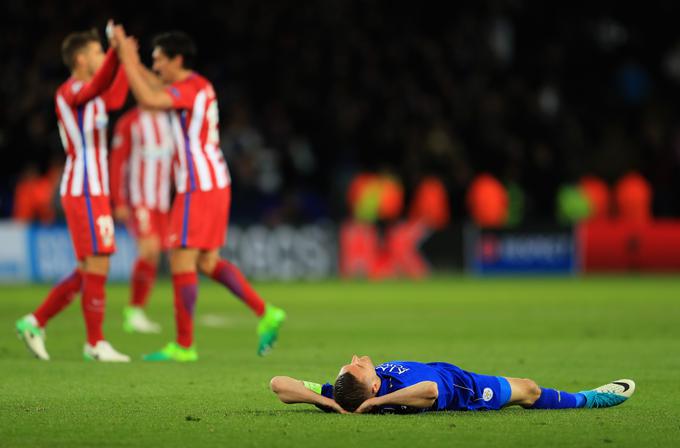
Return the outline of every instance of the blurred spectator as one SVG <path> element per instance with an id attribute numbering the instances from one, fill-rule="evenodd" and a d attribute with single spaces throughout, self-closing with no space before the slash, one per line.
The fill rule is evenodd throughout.
<path id="1" fill-rule="evenodd" d="M 56 164 L 51 166 L 47 173 L 42 176 L 34 165 L 30 165 L 24 169 L 15 188 L 15 192 L 13 213 L 12 217 L 16 220 L 25 222 L 38 221 L 44 224 L 52 223 L 55 219 L 56 215 L 54 203 L 56 198 L 57 188 L 61 174 L 61 168 Z"/>
<path id="2" fill-rule="evenodd" d="M 609 188 L 603 180 L 595 176 L 583 176 L 579 182 L 579 187 L 588 200 L 590 207 L 590 211 L 588 219 L 593 220 L 600 220 L 609 218 L 611 206 L 611 196 Z"/>
<path id="3" fill-rule="evenodd" d="M 593 215 L 593 205 L 590 201 L 585 190 L 576 185 L 568 184 L 563 186 L 558 190 L 557 205 L 557 221 L 565 225 L 572 225 L 577 224 L 587 219 Z"/>
<path id="4" fill-rule="evenodd" d="M 434 230 L 440 230 L 447 226 L 450 222 L 450 214 L 448 194 L 443 183 L 436 177 L 430 176 L 423 179 L 419 184 L 416 189 L 412 199 L 409 211 L 409 219 L 415 222 L 419 222 Z"/>
<path id="5" fill-rule="evenodd" d="M 508 196 L 507 190 L 499 181 L 489 174 L 481 174 L 474 179 L 469 188 L 467 195 L 467 202 L 473 221 L 479 226 L 485 228 L 499 228 L 504 226 L 507 222 L 509 209 Z"/>
<path id="6" fill-rule="evenodd" d="M 362 222 L 386 222 L 393 221 L 399 218 L 402 212 L 404 204 L 404 196 L 402 184 L 393 176 L 385 174 L 360 173 L 351 183 L 347 195 L 347 200 L 355 220 Z"/>
<path id="7" fill-rule="evenodd" d="M 632 172 L 625 175 L 618 182 L 615 188 L 616 199 L 619 219 L 636 222 L 645 222 L 651 218 L 651 207 L 652 191 L 648 182 L 640 174 Z"/>

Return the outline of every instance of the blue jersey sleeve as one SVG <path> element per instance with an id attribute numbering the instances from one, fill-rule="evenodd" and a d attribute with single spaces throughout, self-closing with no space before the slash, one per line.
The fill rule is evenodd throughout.
<path id="1" fill-rule="evenodd" d="M 334 399 L 333 391 L 333 387 L 330 383 L 326 383 L 322 385 L 321 391 L 321 395 L 325 397 L 330 399 Z M 334 412 L 332 409 L 324 406 L 314 405 L 318 408 L 327 413 Z"/>
<path id="2" fill-rule="evenodd" d="M 333 387 L 330 383 L 326 383 L 322 385 L 322 389 L 321 394 L 322 395 L 327 398 L 334 399 L 333 391 Z"/>

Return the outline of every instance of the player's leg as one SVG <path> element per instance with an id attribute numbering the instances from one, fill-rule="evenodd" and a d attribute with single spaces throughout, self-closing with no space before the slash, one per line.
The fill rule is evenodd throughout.
<path id="1" fill-rule="evenodd" d="M 528 379 L 506 378 L 510 384 L 512 392 L 508 405 L 517 404 L 529 409 L 551 409 L 588 408 L 598 408 L 615 406 L 622 403 L 632 396 L 635 390 L 635 382 L 628 379 L 621 379 L 594 389 L 577 393 L 571 393 L 548 388 L 539 387 L 534 381 Z"/>
<path id="2" fill-rule="evenodd" d="M 258 354 L 264 355 L 272 348 L 278 337 L 279 330 L 286 317 L 285 312 L 279 308 L 264 302 L 242 273 L 233 263 L 219 257 L 218 249 L 201 252 L 198 259 L 199 270 L 227 288 L 235 295 L 260 318 L 257 331 L 259 337 Z"/>
<path id="3" fill-rule="evenodd" d="M 197 262 L 199 253 L 198 249 L 186 248 L 173 248 L 170 254 L 170 264 L 174 294 L 174 304 L 177 335 L 176 341 L 168 344 L 161 350 L 145 356 L 144 359 L 148 361 L 194 361 L 198 358 L 197 353 L 193 345 L 193 317 L 198 291 Z"/>
<path id="4" fill-rule="evenodd" d="M 45 335 L 44 328 L 49 320 L 58 314 L 67 306 L 72 302 L 77 293 L 81 290 L 82 280 L 81 271 L 82 267 L 80 262 L 77 267 L 67 276 L 58 283 L 52 288 L 43 302 L 34 312 L 23 317 L 16 322 L 16 330 L 18 335 L 25 343 L 30 352 L 34 354 L 38 359 L 45 360 L 49 360 L 49 355 L 46 350 L 45 345 Z"/>
<path id="5" fill-rule="evenodd" d="M 87 341 L 84 346 L 84 359 L 106 362 L 130 362 L 129 357 L 116 351 L 105 339 L 103 333 L 103 325 L 106 300 L 106 292 L 105 287 L 109 270 L 110 257 L 115 251 L 115 229 L 110 207 L 110 199 L 106 196 L 83 196 L 75 198 L 70 198 L 67 202 L 63 202 L 70 234 L 73 241 L 77 258 L 83 262 L 82 275 L 81 302 L 87 335 Z"/>
<path id="6" fill-rule="evenodd" d="M 124 309 L 124 329 L 128 332 L 151 333 L 160 333 L 160 325 L 149 320 L 144 310 L 155 281 L 157 273 L 157 267 L 160 259 L 161 249 L 161 244 L 160 237 L 156 234 L 152 234 L 147 236 L 139 237 L 137 241 L 138 257 L 135 263 L 131 277 L 131 294 L 129 306 Z"/>
<path id="7" fill-rule="evenodd" d="M 41 328 L 46 326 L 49 320 L 61 312 L 64 308 L 70 304 L 81 289 L 82 283 L 82 275 L 79 267 L 76 267 L 69 275 L 64 278 L 51 289 L 45 300 L 36 310 L 33 314 L 36 319 L 38 324 Z"/>
<path id="8" fill-rule="evenodd" d="M 109 268 L 110 261 L 108 255 L 91 255 L 84 258 L 82 276 L 82 291 L 81 304 L 86 327 L 87 341 L 84 347 L 84 356 L 86 360 L 93 360 L 105 362 L 129 362 L 130 358 L 126 355 L 119 353 L 105 340 L 103 332 L 103 325 L 106 301 L 106 293 L 105 289 Z"/>
<path id="9" fill-rule="evenodd" d="M 218 249 L 201 252 L 198 259 L 198 264 L 200 272 L 226 287 L 259 317 L 263 316 L 265 312 L 265 303 L 249 283 L 245 277 L 235 265 L 228 261 L 219 257 Z"/>
<path id="10" fill-rule="evenodd" d="M 541 387 L 534 381 L 530 379 L 512 378 L 506 378 L 511 387 L 511 396 L 507 405 L 519 405 L 527 409 L 560 409 L 579 408 L 584 407 L 586 401 L 584 395 L 580 393 L 571 393 L 548 388 Z"/>

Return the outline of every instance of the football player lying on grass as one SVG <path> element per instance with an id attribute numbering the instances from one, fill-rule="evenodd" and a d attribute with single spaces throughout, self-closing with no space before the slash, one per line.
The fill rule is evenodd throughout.
<path id="1" fill-rule="evenodd" d="M 627 400 L 635 390 L 635 382 L 628 379 L 618 380 L 592 390 L 573 393 L 539 387 L 533 380 L 476 374 L 447 363 L 424 363 L 405 361 L 392 361 L 375 366 L 369 357 L 354 355 L 350 363 L 342 367 L 334 385 L 313 383 L 284 376 L 277 376 L 271 379 L 271 389 L 284 404 L 305 403 L 312 404 L 327 412 L 350 413 L 403 413 L 456 410 L 498 410 L 506 406 L 517 405 L 529 409 L 601 408 L 615 406 Z"/>

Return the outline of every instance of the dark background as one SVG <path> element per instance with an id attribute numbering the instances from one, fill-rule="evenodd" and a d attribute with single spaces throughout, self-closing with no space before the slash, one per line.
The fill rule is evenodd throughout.
<path id="1" fill-rule="evenodd" d="M 0 9 L 0 153 L 0 216 L 10 216 L 13 186 L 27 167 L 43 169 L 64 159 L 54 115 L 53 94 L 69 74 L 60 59 L 60 43 L 67 33 L 96 26 L 102 32 L 107 19 L 113 17 L 140 39 L 143 59 L 150 61 L 149 41 L 156 32 L 182 28 L 194 37 L 199 47 L 197 70 L 213 82 L 220 101 L 222 145 L 234 179 L 234 222 L 303 222 L 346 216 L 344 194 L 351 177 L 362 170 L 390 172 L 402 178 L 407 198 L 423 175 L 438 174 L 449 191 L 454 219 L 465 218 L 464 191 L 475 174 L 487 170 L 506 182 L 517 182 L 526 194 L 526 220 L 552 220 L 557 187 L 591 173 L 611 183 L 630 170 L 638 170 L 650 181 L 654 192 L 653 208 L 655 216 L 680 216 L 680 111 L 677 106 L 680 83 L 680 30 L 676 2 L 590 2 L 585 10 L 570 3 L 511 1 L 428 2 L 398 1 L 176 1 L 123 3 L 105 0 L 71 2 L 4 0 Z"/>

